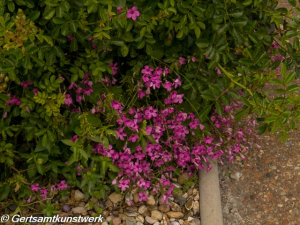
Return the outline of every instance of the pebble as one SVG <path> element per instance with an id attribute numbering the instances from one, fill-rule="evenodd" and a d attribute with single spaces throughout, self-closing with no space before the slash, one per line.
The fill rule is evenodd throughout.
<path id="1" fill-rule="evenodd" d="M 173 222 L 171 222 L 170 225 L 179 225 L 181 224 L 175 221 Z"/>
<path id="2" fill-rule="evenodd" d="M 186 198 L 185 198 L 182 196 L 178 196 L 176 199 L 179 205 L 182 206 L 186 203 Z"/>
<path id="3" fill-rule="evenodd" d="M 230 174 L 230 177 L 235 180 L 238 181 L 239 181 L 239 180 L 242 175 L 242 173 L 238 172 L 234 172 Z"/>
<path id="4" fill-rule="evenodd" d="M 166 213 L 164 212 L 169 212 L 170 210 L 170 206 L 169 206 L 165 204 L 161 205 L 158 207 L 158 211 L 159 209 L 160 211 Z"/>
<path id="5" fill-rule="evenodd" d="M 185 215 L 181 212 L 168 212 L 167 215 L 169 218 L 172 218 L 179 219 L 181 218 Z"/>
<path id="6" fill-rule="evenodd" d="M 200 220 L 197 218 L 193 219 L 190 223 L 190 225 L 201 225 Z"/>
<path id="7" fill-rule="evenodd" d="M 146 221 L 146 222 L 150 224 L 154 224 L 155 222 L 159 222 L 158 221 L 148 216 L 147 215 L 145 219 Z"/>
<path id="8" fill-rule="evenodd" d="M 170 202 L 169 204 L 172 210 L 172 211 L 177 212 L 181 212 L 182 210 L 180 206 L 174 202 Z"/>
<path id="9" fill-rule="evenodd" d="M 155 219 L 156 220 L 162 220 L 163 215 L 162 214 L 161 212 L 157 210 L 153 210 L 152 212 L 151 210 L 151 218 Z"/>
<path id="10" fill-rule="evenodd" d="M 84 195 L 81 191 L 77 190 L 76 189 L 74 197 L 75 201 L 80 201 L 84 199 Z"/>
<path id="11" fill-rule="evenodd" d="M 145 205 L 141 205 L 143 206 L 140 206 L 138 210 L 139 214 L 143 214 L 148 211 L 148 209 Z"/>
<path id="12" fill-rule="evenodd" d="M 127 217 L 125 221 L 126 221 L 126 225 L 137 225 L 136 220 L 134 217 Z M 139 221 L 138 223 L 140 223 Z"/>
<path id="13" fill-rule="evenodd" d="M 138 212 L 134 211 L 129 211 L 125 212 L 126 215 L 130 217 L 136 217 L 140 214 Z"/>
<path id="14" fill-rule="evenodd" d="M 199 201 L 194 201 L 193 204 L 193 209 L 192 210 L 194 215 L 200 214 L 200 206 Z"/>
<path id="15" fill-rule="evenodd" d="M 189 199 L 185 205 L 185 207 L 188 211 L 192 209 L 194 205 L 193 200 L 194 199 L 190 199 L 190 201 Z"/>
<path id="16" fill-rule="evenodd" d="M 120 225 L 121 223 L 121 219 L 118 217 L 114 217 L 112 220 L 112 224 L 115 225 Z"/>
<path id="17" fill-rule="evenodd" d="M 76 207 L 72 209 L 72 212 L 77 214 L 81 214 L 86 212 L 86 209 L 83 207 Z"/>
<path id="18" fill-rule="evenodd" d="M 136 220 L 142 223 L 144 223 L 144 217 L 140 215 L 139 214 L 136 218 Z"/>
<path id="19" fill-rule="evenodd" d="M 137 222 L 136 225 L 143 225 L 143 223 L 139 222 Z M 127 223 L 125 224 L 127 225 Z"/>
<path id="20" fill-rule="evenodd" d="M 122 195 L 115 192 L 113 193 L 109 196 L 109 199 L 115 204 L 119 202 L 123 199 L 123 196 Z"/>
<path id="21" fill-rule="evenodd" d="M 146 204 L 150 206 L 154 206 L 155 204 L 155 200 L 153 196 L 151 195 L 150 195 L 146 202 Z"/>

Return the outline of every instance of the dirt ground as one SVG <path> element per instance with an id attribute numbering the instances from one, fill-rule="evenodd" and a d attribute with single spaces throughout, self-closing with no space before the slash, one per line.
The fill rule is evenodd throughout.
<path id="1" fill-rule="evenodd" d="M 264 135 L 256 142 L 261 146 L 261 150 L 251 151 L 247 153 L 247 159 L 244 161 L 238 161 L 220 168 L 220 182 L 222 198 L 224 222 L 225 225 L 299 225 L 300 223 L 300 142 L 299 131 L 294 131 L 290 133 L 290 138 L 283 145 L 276 135 Z M 288 7 L 288 0 L 280 1 L 279 7 Z"/>

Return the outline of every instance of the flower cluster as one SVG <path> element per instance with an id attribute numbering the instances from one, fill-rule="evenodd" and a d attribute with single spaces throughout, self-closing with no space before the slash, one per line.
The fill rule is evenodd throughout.
<path id="1" fill-rule="evenodd" d="M 40 184 L 39 183 L 31 185 L 30 191 L 35 192 L 39 192 L 42 199 L 46 199 L 48 195 L 49 191 L 49 188 L 42 188 L 38 185 Z M 68 186 L 65 182 L 65 180 L 62 180 L 61 182 L 56 185 L 52 185 L 50 189 L 50 195 L 53 196 L 55 192 L 65 190 Z M 31 195 L 30 197 L 27 201 L 29 204 L 31 200 Z"/>
<path id="2" fill-rule="evenodd" d="M 183 94 L 179 94 L 173 90 L 182 84 L 179 77 L 172 81 L 166 81 L 162 86 L 162 74 L 168 74 L 168 70 L 160 68 L 155 69 L 147 65 L 141 70 L 143 83 L 142 87 L 146 87 L 146 92 L 140 91 L 139 95 L 151 94 L 151 89 L 163 88 L 172 93 L 164 100 L 165 108 L 159 110 L 151 106 L 146 106 L 138 108 L 130 108 L 128 113 L 119 101 L 113 100 L 110 107 L 114 109 L 118 117 L 117 121 L 118 125 L 115 131 L 119 140 L 124 142 L 123 149 L 116 149 L 113 145 L 109 145 L 108 150 L 103 144 L 95 143 L 93 147 L 94 153 L 110 158 L 115 166 L 121 169 L 116 179 L 112 182 L 124 191 L 131 187 L 138 188 L 145 191 L 139 192 L 140 201 L 146 200 L 150 190 L 154 194 L 160 190 L 164 190 L 163 199 L 164 200 L 171 196 L 174 186 L 171 181 L 176 166 L 187 172 L 192 176 L 197 169 L 204 169 L 208 171 L 211 169 L 209 159 L 221 159 L 222 156 L 226 156 L 229 161 L 233 161 L 235 153 L 243 158 L 245 158 L 242 152 L 248 150 L 245 133 L 250 134 L 253 132 L 249 129 L 245 131 L 241 129 L 236 131 L 232 128 L 233 118 L 232 111 L 240 107 L 240 104 L 233 104 L 230 106 L 223 106 L 226 116 L 220 116 L 215 113 L 211 118 L 211 120 L 219 131 L 210 135 L 206 132 L 203 132 L 205 125 L 192 113 L 180 112 L 175 105 L 183 103 Z M 101 111 L 106 111 L 104 103 L 100 101 L 94 113 Z M 156 171 L 160 171 L 158 179 L 154 174 Z"/>

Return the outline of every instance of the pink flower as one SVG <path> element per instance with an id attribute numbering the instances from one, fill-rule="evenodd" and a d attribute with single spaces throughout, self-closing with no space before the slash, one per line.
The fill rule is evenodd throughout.
<path id="1" fill-rule="evenodd" d="M 211 144 L 213 140 L 213 138 L 209 137 L 205 137 L 204 140 L 205 144 Z"/>
<path id="2" fill-rule="evenodd" d="M 37 191 L 41 189 L 39 186 L 38 182 L 37 184 L 33 185 L 32 184 L 30 190 L 33 191 Z"/>
<path id="3" fill-rule="evenodd" d="M 169 92 L 172 90 L 172 88 L 173 84 L 171 82 L 167 81 L 163 84 L 163 87 Z"/>
<path id="4" fill-rule="evenodd" d="M 215 68 L 215 72 L 216 71 L 218 75 L 222 75 L 222 73 L 220 69 L 219 68 Z"/>
<path id="5" fill-rule="evenodd" d="M 128 9 L 127 12 L 127 18 L 133 18 L 131 19 L 135 21 L 138 16 L 140 16 L 140 12 L 138 11 L 136 6 L 132 6 L 134 7 Z"/>
<path id="6" fill-rule="evenodd" d="M 117 14 L 121 14 L 120 13 L 123 8 L 120 6 L 118 6 L 117 9 Z"/>
<path id="7" fill-rule="evenodd" d="M 146 95 L 145 92 L 144 93 L 141 89 L 139 90 L 138 91 L 138 98 L 142 98 Z"/>
<path id="8" fill-rule="evenodd" d="M 180 65 L 186 64 L 185 63 L 186 59 L 182 57 L 179 57 L 179 61 Z"/>
<path id="9" fill-rule="evenodd" d="M 68 186 L 65 182 L 65 180 L 62 180 L 61 183 L 57 184 L 57 189 L 59 190 L 63 190 L 67 188 Z"/>
<path id="10" fill-rule="evenodd" d="M 120 187 L 122 191 L 127 190 L 125 189 L 129 188 L 129 185 L 128 185 L 130 181 L 129 179 L 122 179 L 124 180 L 120 180 L 118 185 L 119 189 Z"/>
<path id="11" fill-rule="evenodd" d="M 139 136 L 136 134 L 133 135 L 128 138 L 129 142 L 130 141 L 134 143 L 139 139 Z"/>
<path id="12" fill-rule="evenodd" d="M 94 90 L 91 88 L 86 88 L 85 90 L 84 88 L 83 94 L 86 95 L 90 96 L 90 95 Z"/>
<path id="13" fill-rule="evenodd" d="M 93 36 L 92 38 L 91 36 L 88 40 L 91 42 L 95 41 L 94 40 Z"/>
<path id="14" fill-rule="evenodd" d="M 149 196 L 142 192 L 140 192 L 139 195 L 140 196 L 139 200 L 140 202 L 143 201 L 148 201 L 146 200 L 150 197 Z"/>
<path id="15" fill-rule="evenodd" d="M 66 94 L 66 96 L 65 94 L 66 98 L 64 103 L 69 106 L 70 105 L 74 102 L 73 101 L 70 94 Z"/>
<path id="16" fill-rule="evenodd" d="M 70 35 L 66 38 L 70 41 L 71 41 L 75 38 L 74 37 Z"/>
<path id="17" fill-rule="evenodd" d="M 23 81 L 21 82 L 20 83 L 22 87 L 23 85 L 23 89 L 25 89 L 29 87 L 29 85 L 33 84 L 33 82 L 31 81 Z"/>
<path id="18" fill-rule="evenodd" d="M 78 139 L 78 135 L 74 135 L 73 138 L 69 139 L 73 142 L 74 142 Z"/>
<path id="19" fill-rule="evenodd" d="M 31 201 L 31 196 L 30 196 L 27 201 L 28 205 Z"/>
<path id="20" fill-rule="evenodd" d="M 36 97 L 37 95 L 38 97 L 38 92 L 37 88 L 34 88 L 33 91 Z"/>
<path id="21" fill-rule="evenodd" d="M 5 111 L 3 115 L 3 119 L 6 119 L 7 117 L 7 113 L 9 112 Z"/>
<path id="22" fill-rule="evenodd" d="M 193 56 L 191 60 L 193 61 L 191 62 L 196 62 L 196 58 L 194 57 Z"/>

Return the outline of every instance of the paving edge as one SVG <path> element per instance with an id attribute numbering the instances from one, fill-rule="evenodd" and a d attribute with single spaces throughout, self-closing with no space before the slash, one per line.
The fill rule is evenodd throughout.
<path id="1" fill-rule="evenodd" d="M 204 170 L 199 170 L 199 182 L 200 204 L 200 209 L 201 225 L 223 225 L 223 218 L 221 200 L 220 187 L 219 182 L 218 165 L 216 160 L 210 160 L 212 167 L 211 171 L 207 172 Z"/>

